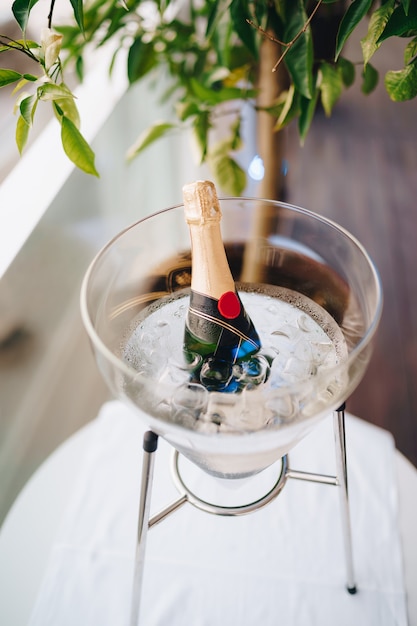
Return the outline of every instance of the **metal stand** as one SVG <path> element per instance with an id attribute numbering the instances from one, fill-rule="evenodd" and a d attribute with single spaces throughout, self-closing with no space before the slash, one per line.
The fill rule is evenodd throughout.
<path id="1" fill-rule="evenodd" d="M 277 480 L 269 492 L 260 498 L 250 503 L 236 506 L 223 506 L 205 501 L 189 489 L 181 476 L 179 468 L 179 452 L 174 450 L 172 469 L 172 476 L 180 496 L 156 515 L 150 517 L 150 505 L 155 455 L 159 437 L 150 430 L 145 433 L 143 443 L 144 450 L 136 552 L 130 626 L 138 626 L 141 593 L 144 567 L 147 533 L 148 529 L 160 522 L 187 502 L 203 511 L 217 515 L 235 516 L 250 513 L 268 504 L 278 496 L 289 478 L 331 485 L 339 487 L 341 518 L 347 577 L 347 590 L 351 595 L 357 592 L 354 575 L 351 526 L 348 493 L 345 434 L 345 403 L 333 413 L 336 460 L 336 476 L 306 472 L 289 469 L 288 454 L 281 458 L 281 469 Z"/>

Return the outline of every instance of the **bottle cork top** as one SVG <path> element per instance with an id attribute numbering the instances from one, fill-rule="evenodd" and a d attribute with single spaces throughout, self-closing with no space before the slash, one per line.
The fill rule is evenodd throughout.
<path id="1" fill-rule="evenodd" d="M 183 186 L 184 212 L 186 221 L 191 224 L 201 225 L 212 222 L 219 222 L 221 218 L 221 210 L 214 183 L 210 181 L 197 181 Z"/>

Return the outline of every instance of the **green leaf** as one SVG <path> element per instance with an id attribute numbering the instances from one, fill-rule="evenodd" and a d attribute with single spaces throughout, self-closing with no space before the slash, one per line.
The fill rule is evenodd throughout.
<path id="1" fill-rule="evenodd" d="M 130 48 L 128 54 L 127 69 L 128 79 L 131 84 L 140 79 L 155 67 L 157 61 L 155 52 L 152 43 L 145 43 L 139 38 L 134 41 L 134 42 Z"/>
<path id="2" fill-rule="evenodd" d="M 29 40 L 18 39 L 16 40 L 8 40 L 7 44 L 0 45 L 0 53 L 12 50 L 22 51 L 26 50 L 30 50 L 32 48 L 39 48 L 40 46 L 39 44 L 33 41 Z"/>
<path id="3" fill-rule="evenodd" d="M 13 70 L 5 69 L 0 69 L 0 88 L 15 82 L 21 79 L 22 78 L 22 74 Z"/>
<path id="4" fill-rule="evenodd" d="M 26 79 L 22 78 L 14 87 L 12 93 L 14 95 L 24 87 L 26 86 L 28 82 Z"/>
<path id="5" fill-rule="evenodd" d="M 330 116 L 334 106 L 340 97 L 343 90 L 343 82 L 341 74 L 334 66 L 326 62 L 322 62 L 320 66 L 320 72 L 321 78 L 319 87 L 321 92 L 321 101 L 326 115 Z"/>
<path id="6" fill-rule="evenodd" d="M 219 11 L 220 7 L 218 1 L 207 7 L 208 11 L 207 16 L 207 23 L 205 35 L 207 39 L 211 38 L 212 34 L 215 30 L 218 22 L 219 17 L 221 17 L 221 12 Z"/>
<path id="7" fill-rule="evenodd" d="M 297 90 L 305 97 L 311 98 L 313 90 L 313 45 L 310 28 L 308 28 L 289 49 L 285 57 L 285 63 Z M 303 0 L 291 0 L 288 6 L 287 24 L 284 41 L 289 43 L 303 29 L 307 20 L 307 15 L 304 9 L 304 4 Z"/>
<path id="8" fill-rule="evenodd" d="M 413 2 L 409 8 L 408 14 L 406 14 L 402 5 L 399 5 L 392 14 L 383 32 L 379 38 L 377 43 L 381 43 L 390 37 L 395 36 L 404 37 L 417 35 L 417 2 Z"/>
<path id="9" fill-rule="evenodd" d="M 356 27 L 366 15 L 372 3 L 372 0 L 353 0 L 343 17 L 340 24 L 336 42 L 336 59 L 338 58 L 344 45 L 351 34 Z"/>
<path id="10" fill-rule="evenodd" d="M 92 175 L 99 176 L 94 164 L 95 158 L 94 153 L 80 132 L 72 121 L 66 117 L 62 115 L 61 139 L 64 150 L 69 159 L 80 169 L 85 172 Z"/>
<path id="11" fill-rule="evenodd" d="M 257 91 L 253 89 L 243 89 L 236 87 L 226 87 L 220 86 L 220 88 L 215 89 L 212 87 L 207 87 L 198 80 L 191 77 L 189 85 L 193 94 L 202 102 L 206 103 L 207 105 L 214 106 L 227 101 L 253 98 L 257 95 Z"/>
<path id="12" fill-rule="evenodd" d="M 129 149 L 127 153 L 127 160 L 130 161 L 146 148 L 154 142 L 166 134 L 176 126 L 174 124 L 167 122 L 157 122 L 142 133 L 134 144 Z"/>
<path id="13" fill-rule="evenodd" d="M 75 63 L 75 69 L 76 75 L 80 82 L 83 82 L 84 78 L 84 60 L 82 56 L 77 56 Z"/>
<path id="14" fill-rule="evenodd" d="M 341 75 L 342 81 L 344 86 L 348 88 L 354 83 L 355 77 L 355 67 L 353 63 L 347 59 L 343 57 L 339 57 L 337 63 L 337 69 Z"/>
<path id="15" fill-rule="evenodd" d="M 385 86 L 390 97 L 394 102 L 410 100 L 417 96 L 417 63 L 415 62 L 408 65 L 402 70 L 396 71 L 389 71 L 385 76 Z"/>
<path id="16" fill-rule="evenodd" d="M 373 91 L 377 85 L 379 78 L 379 74 L 377 70 L 369 63 L 367 63 L 362 73 L 363 81 L 361 89 L 362 93 L 367 95 Z"/>
<path id="17" fill-rule="evenodd" d="M 229 67 L 231 47 L 230 38 L 232 30 L 232 23 L 229 16 L 224 16 L 224 10 L 220 10 L 217 21 L 212 25 L 212 29 L 209 38 L 210 46 L 216 56 L 217 65 L 218 64 Z M 198 66 L 202 69 L 205 63 L 206 54 L 201 49 L 198 45 L 199 50 L 195 49 L 196 57 L 194 63 L 194 67 Z M 235 43 L 240 49 L 242 46 L 235 32 Z M 194 40 L 195 35 L 193 32 L 191 36 Z M 185 41 L 189 41 L 189 37 L 185 37 Z"/>
<path id="18" fill-rule="evenodd" d="M 12 5 L 12 11 L 23 33 L 26 29 L 30 13 L 33 7 L 39 0 L 15 0 Z"/>
<path id="19" fill-rule="evenodd" d="M 243 144 L 241 134 L 241 118 L 239 114 L 231 125 L 231 140 L 230 144 L 233 151 L 238 151 L 242 148 Z"/>
<path id="20" fill-rule="evenodd" d="M 188 100 L 176 103 L 175 107 L 176 115 L 180 121 L 184 121 L 189 118 L 199 114 L 200 110 L 196 102 Z"/>
<path id="21" fill-rule="evenodd" d="M 31 74 L 25 73 L 24 75 L 23 73 L 23 78 L 27 81 L 33 82 L 37 81 L 39 77 L 36 76 Z"/>
<path id="22" fill-rule="evenodd" d="M 404 9 L 405 14 L 408 15 L 410 7 L 411 0 L 401 0 L 402 5 Z"/>
<path id="23" fill-rule="evenodd" d="M 417 53 L 417 37 L 415 38 L 409 42 L 406 47 L 404 53 L 404 62 L 406 65 L 408 64 L 416 57 Z"/>
<path id="24" fill-rule="evenodd" d="M 300 99 L 300 111 L 298 123 L 299 133 L 302 145 L 303 144 L 307 135 L 313 119 L 317 104 L 319 94 L 319 90 L 315 88 L 315 93 L 311 99 L 308 99 L 301 96 Z"/>
<path id="25" fill-rule="evenodd" d="M 195 138 L 201 154 L 200 159 L 200 163 L 203 163 L 206 159 L 208 147 L 208 134 L 211 127 L 210 118 L 210 114 L 207 110 L 199 114 L 195 119 L 193 125 L 193 129 Z"/>
<path id="26" fill-rule="evenodd" d="M 13 42 L 9 42 L 13 45 L 18 48 L 20 48 L 24 47 L 28 49 L 36 49 L 41 48 L 41 46 L 37 41 L 26 39 L 16 39 L 18 40 L 13 40 Z"/>
<path id="27" fill-rule="evenodd" d="M 374 11 L 370 18 L 367 35 L 361 40 L 361 45 L 365 66 L 382 43 L 378 41 L 386 26 L 394 10 L 395 0 L 388 0 L 386 3 L 381 5 L 378 9 Z"/>
<path id="28" fill-rule="evenodd" d="M 60 121 L 62 116 L 64 116 L 72 121 L 72 122 L 79 130 L 80 126 L 80 118 L 78 110 L 74 98 L 58 98 L 54 99 L 52 103 L 55 113 Z"/>
<path id="29" fill-rule="evenodd" d="M 82 32 L 84 31 L 84 26 L 83 5 L 83 0 L 70 0 L 73 10 L 75 19 L 79 27 Z"/>
<path id="30" fill-rule="evenodd" d="M 246 174 L 231 155 L 235 150 L 239 150 L 242 144 L 240 136 L 240 117 L 237 117 L 230 126 L 231 134 L 217 142 L 214 145 L 208 154 L 207 160 L 210 168 L 213 172 L 217 181 L 225 192 L 230 195 L 241 195 L 246 186 Z"/>
<path id="31" fill-rule="evenodd" d="M 31 126 L 33 122 L 33 119 L 37 104 L 38 100 L 37 100 L 36 96 L 32 95 L 25 98 L 21 101 L 19 107 L 21 116 L 25 121 L 28 126 Z"/>
<path id="32" fill-rule="evenodd" d="M 17 146 L 20 154 L 22 154 L 24 148 L 27 142 L 28 137 L 30 128 L 23 117 L 20 115 L 17 122 L 16 129 L 16 133 L 15 137 Z"/>
<path id="33" fill-rule="evenodd" d="M 253 4 L 245 0 L 232 0 L 230 7 L 230 13 L 234 28 L 242 42 L 248 49 L 256 60 L 259 58 L 259 50 L 257 38 L 257 33 L 255 28 L 246 21 L 253 18 L 249 9 L 249 4 Z"/>
<path id="34" fill-rule="evenodd" d="M 73 99 L 74 96 L 68 87 L 63 83 L 59 85 L 54 83 L 47 82 L 38 87 L 37 94 L 38 92 L 38 98 L 45 101 L 51 100 L 55 100 L 63 98 L 69 98 Z"/>
<path id="35" fill-rule="evenodd" d="M 215 157 L 209 159 L 209 165 L 217 182 L 225 193 L 231 196 L 241 196 L 246 186 L 246 176 L 245 172 L 233 158 L 228 154 L 219 154 L 217 153 Z"/>
<path id="36" fill-rule="evenodd" d="M 299 95 L 292 83 L 286 93 L 286 98 L 275 125 L 274 130 L 277 131 L 288 125 L 299 113 Z"/>
<path id="37" fill-rule="evenodd" d="M 16 40 L 9 41 L 9 46 L 14 48 L 20 50 L 23 48 L 29 49 L 36 49 L 41 48 L 41 45 L 37 42 L 33 40 L 25 39 L 14 39 Z"/>

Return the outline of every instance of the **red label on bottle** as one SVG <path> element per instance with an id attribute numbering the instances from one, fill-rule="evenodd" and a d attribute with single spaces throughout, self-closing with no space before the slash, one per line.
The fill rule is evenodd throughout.
<path id="1" fill-rule="evenodd" d="M 240 302 L 235 292 L 230 291 L 223 293 L 218 301 L 218 310 L 222 316 L 228 319 L 233 319 L 239 316 L 241 308 Z"/>

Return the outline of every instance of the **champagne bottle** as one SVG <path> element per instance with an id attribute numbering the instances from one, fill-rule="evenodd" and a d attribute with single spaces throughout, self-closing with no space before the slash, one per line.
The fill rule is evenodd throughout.
<path id="1" fill-rule="evenodd" d="M 197 356 L 198 365 L 194 376 L 209 389 L 215 389 L 221 391 L 237 391 L 239 386 L 233 380 L 233 368 L 235 364 L 246 360 L 259 351 L 261 345 L 259 337 L 250 318 L 246 312 L 235 287 L 235 283 L 229 267 L 222 239 L 220 224 L 222 214 L 214 184 L 209 181 L 198 181 L 184 186 L 183 191 L 185 218 L 189 226 L 191 242 L 192 260 L 192 270 L 190 304 L 185 323 L 184 344 L 184 353 L 189 362 L 195 361 Z"/>

